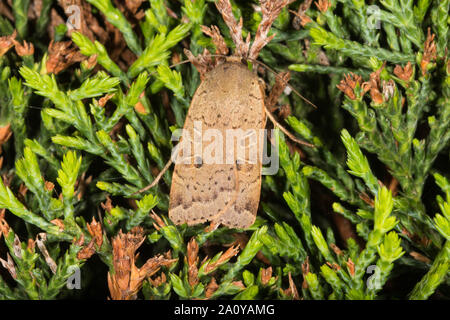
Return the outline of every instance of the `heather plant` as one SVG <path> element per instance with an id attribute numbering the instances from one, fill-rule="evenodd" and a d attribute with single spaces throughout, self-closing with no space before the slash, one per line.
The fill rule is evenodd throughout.
<path id="1" fill-rule="evenodd" d="M 301 147 L 277 128 L 271 142 L 279 145 L 280 169 L 276 175 L 264 175 L 257 220 L 249 229 L 210 228 L 206 225 L 177 226 L 167 217 L 172 168 L 165 172 L 157 185 L 142 193 L 137 192 L 153 182 L 169 160 L 173 146 L 172 132 L 182 127 L 191 99 L 201 80 L 195 66 L 185 62 L 184 48 L 195 54 L 218 49 L 202 26 L 217 25 L 229 48 L 237 30 L 230 31 L 211 0 L 7 0 L 0 4 L 0 299 L 212 299 L 448 299 L 450 295 L 450 186 L 449 161 L 450 119 L 449 0 L 321 0 L 289 1 L 268 33 L 275 36 L 259 54 L 259 62 L 247 62 L 264 79 L 268 88 L 276 82 L 276 73 L 290 70 L 290 85 L 279 100 L 274 115 L 295 136 L 313 145 Z M 262 19 L 261 8 L 265 1 L 220 0 L 238 18 L 243 17 L 242 36 L 254 35 Z"/>

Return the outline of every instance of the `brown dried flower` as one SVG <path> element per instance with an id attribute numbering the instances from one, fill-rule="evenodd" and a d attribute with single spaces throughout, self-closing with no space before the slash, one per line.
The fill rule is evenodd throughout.
<path id="1" fill-rule="evenodd" d="M 289 283 L 289 288 L 285 290 L 284 289 L 284 294 L 292 297 L 293 300 L 300 300 L 299 294 L 292 277 L 291 273 L 290 271 L 288 275 Z"/>
<path id="2" fill-rule="evenodd" d="M 65 41 L 55 42 L 52 40 L 49 45 L 48 52 L 49 55 L 46 64 L 47 73 L 52 73 L 57 74 L 64 70 L 76 62 L 80 62 L 86 58 L 81 54 L 77 48 L 72 47 L 72 41 Z"/>
<path id="3" fill-rule="evenodd" d="M 188 273 L 188 281 L 191 287 L 194 287 L 198 282 L 198 270 L 197 265 L 199 260 L 198 256 L 199 248 L 197 242 L 196 243 L 195 237 L 192 237 L 187 246 L 187 260 L 189 268 Z"/>
<path id="4" fill-rule="evenodd" d="M 28 250 L 33 253 L 35 252 L 35 247 L 36 243 L 33 239 L 29 238 L 31 239 L 28 239 L 27 246 L 27 250 Z"/>
<path id="5" fill-rule="evenodd" d="M 429 264 L 431 263 L 431 260 L 425 256 L 415 251 L 411 251 L 409 254 L 416 260 Z"/>
<path id="6" fill-rule="evenodd" d="M 17 275 L 14 263 L 9 253 L 7 253 L 7 259 L 6 261 L 0 258 L 0 262 L 5 269 L 7 269 L 11 276 L 15 279 L 17 279 Z"/>
<path id="7" fill-rule="evenodd" d="M 37 236 L 35 241 L 45 260 L 47 264 L 50 268 L 53 274 L 55 274 L 57 270 L 57 266 L 55 262 L 48 252 L 47 248 L 45 247 L 44 243 L 47 239 L 47 234 L 45 233 L 39 233 Z"/>
<path id="8" fill-rule="evenodd" d="M 344 92 L 351 100 L 355 100 L 356 96 L 354 92 L 356 85 L 360 85 L 362 81 L 362 77 L 353 73 L 351 73 L 346 75 L 345 74 L 344 78 L 337 87 L 340 91 Z"/>
<path id="9" fill-rule="evenodd" d="M 319 0 L 315 2 L 315 4 L 319 11 L 322 11 L 320 12 L 325 13 L 331 6 L 331 2 L 327 0 Z"/>
<path id="10" fill-rule="evenodd" d="M 88 59 L 83 61 L 82 64 L 87 70 L 93 69 L 97 64 L 97 54 L 91 55 Z"/>
<path id="11" fill-rule="evenodd" d="M 112 200 L 108 197 L 110 196 L 106 196 L 106 200 L 105 202 L 100 204 L 103 209 L 107 212 L 110 212 L 111 211 L 113 207 L 112 204 Z"/>
<path id="12" fill-rule="evenodd" d="M 52 182 L 48 181 L 45 181 L 44 186 L 47 191 L 51 191 L 53 190 L 55 186 Z"/>
<path id="13" fill-rule="evenodd" d="M 92 242 L 93 240 L 99 249 L 102 246 L 103 242 L 103 236 L 101 224 L 96 221 L 95 217 L 93 217 L 92 220 L 93 221 L 89 224 L 88 222 L 87 227 L 88 231 L 92 238 Z"/>
<path id="14" fill-rule="evenodd" d="M 5 215 L 6 209 L 0 209 L 0 238 L 2 234 L 6 237 L 8 236 L 10 229 L 8 224 L 5 219 Z"/>
<path id="15" fill-rule="evenodd" d="M 399 78 L 402 80 L 407 81 L 411 81 L 412 73 L 413 75 L 413 70 L 411 62 L 408 62 L 404 68 L 398 65 L 395 66 L 394 70 L 394 74 Z"/>
<path id="16" fill-rule="evenodd" d="M 139 101 L 134 107 L 135 111 L 141 114 L 148 114 L 148 112 L 145 107 L 141 101 Z M 139 98 L 142 99 L 145 95 L 145 91 L 144 91 L 140 94 Z"/>
<path id="17" fill-rule="evenodd" d="M 53 224 L 59 227 L 59 230 L 62 231 L 65 229 L 64 222 L 60 219 L 52 219 L 54 220 L 49 221 Z"/>
<path id="18" fill-rule="evenodd" d="M 213 263 L 209 263 L 204 267 L 204 271 L 206 274 L 216 269 L 220 266 L 225 263 L 231 258 L 237 255 L 239 251 L 239 245 L 237 246 L 233 246 L 228 249 L 220 256 L 218 260 Z"/>
<path id="19" fill-rule="evenodd" d="M 77 259 L 81 260 L 85 260 L 90 258 L 96 251 L 94 247 L 94 241 L 91 241 L 87 244 L 89 245 L 83 246 L 83 247 L 77 254 Z"/>
<path id="20" fill-rule="evenodd" d="M 262 268 L 261 271 L 261 282 L 263 285 L 267 285 L 272 277 L 272 271 L 273 273 L 272 267 L 267 267 L 269 268 Z"/>
<path id="21" fill-rule="evenodd" d="M 346 264 L 349 272 L 352 277 L 355 275 L 355 265 L 353 261 L 352 262 L 351 258 L 348 258 L 348 262 L 347 260 Z"/>
<path id="22" fill-rule="evenodd" d="M 337 244 L 331 243 L 330 246 L 334 253 L 338 256 L 339 256 L 343 254 L 342 250 L 336 245 Z"/>
<path id="23" fill-rule="evenodd" d="M 18 41 L 14 41 L 16 53 L 20 56 L 30 56 L 34 54 L 34 47 L 32 43 L 27 43 L 25 40 L 22 46 Z"/>
<path id="24" fill-rule="evenodd" d="M 307 290 L 308 286 L 306 279 L 306 275 L 310 272 L 309 257 L 307 256 L 305 260 L 302 264 L 302 271 L 303 279 L 302 288 Z"/>
<path id="25" fill-rule="evenodd" d="M 166 276 L 164 272 L 162 272 L 160 276 L 158 276 L 154 279 L 153 279 L 149 277 L 148 279 L 150 283 L 151 283 L 153 287 L 158 287 L 164 284 L 167 280 Z"/>
<path id="26" fill-rule="evenodd" d="M 362 84 L 362 88 L 364 92 L 370 91 L 370 93 L 372 100 L 375 104 L 381 104 L 385 101 L 383 99 L 383 95 L 380 91 L 380 75 L 385 65 L 385 62 L 382 67 L 376 71 L 371 73 L 370 75 L 370 79 L 369 81 Z"/>
<path id="27" fill-rule="evenodd" d="M 424 45 L 424 51 L 421 63 L 420 64 L 422 72 L 422 75 L 425 75 L 427 71 L 428 64 L 432 61 L 436 60 L 437 54 L 436 55 L 437 50 L 435 40 L 434 42 L 435 36 L 435 34 L 431 34 L 430 28 L 428 28 L 428 31 L 427 38 Z"/>
<path id="28" fill-rule="evenodd" d="M 209 299 L 219 287 L 219 286 L 216 281 L 214 277 L 212 277 L 210 282 L 208 284 L 206 288 L 205 295 L 206 299 Z"/>
<path id="29" fill-rule="evenodd" d="M 1 146 L 9 140 L 12 135 L 11 125 L 9 124 L 6 125 L 1 127 L 0 128 L 0 154 L 2 153 L 2 149 Z"/>
<path id="30" fill-rule="evenodd" d="M 153 224 L 153 225 L 159 232 L 160 228 L 162 228 L 166 226 L 165 222 L 152 210 L 151 215 L 150 213 L 151 218 L 155 221 Z"/>

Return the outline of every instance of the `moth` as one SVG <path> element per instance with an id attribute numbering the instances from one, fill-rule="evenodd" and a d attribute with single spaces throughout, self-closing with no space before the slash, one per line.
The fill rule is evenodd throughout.
<path id="1" fill-rule="evenodd" d="M 229 0 L 221 0 L 215 3 L 231 32 L 236 49 L 231 57 L 214 59 L 207 50 L 195 58 L 190 51 L 184 50 L 189 60 L 195 65 L 200 74 L 202 80 L 193 97 L 185 121 L 181 138 L 178 146 L 182 146 L 175 164 L 170 192 L 169 217 L 176 224 L 185 224 L 192 225 L 210 221 L 212 226 L 223 225 L 232 228 L 248 228 L 255 222 L 260 198 L 263 145 L 260 132 L 265 128 L 267 116 L 278 125 L 269 111 L 283 91 L 285 85 L 275 85 L 271 93 L 266 98 L 264 81 L 260 79 L 256 73 L 251 71 L 243 61 L 255 61 L 260 51 L 275 35 L 268 37 L 270 26 L 289 0 L 260 0 L 263 17 L 253 42 L 250 47 L 250 33 L 245 42 L 242 37 L 242 17 L 238 24 L 232 13 Z M 217 27 L 203 27 L 202 31 L 211 37 L 216 47 L 216 56 L 227 56 L 228 49 Z M 209 150 L 208 157 L 219 161 L 213 162 L 205 158 L 205 152 L 196 152 L 196 135 L 202 143 L 206 140 L 208 132 L 213 132 L 209 140 L 215 147 Z M 245 135 L 234 141 L 218 144 L 218 140 L 223 139 L 232 129 Z M 281 81 L 288 81 L 286 73 Z M 203 145 L 204 149 L 208 149 L 208 145 Z"/>

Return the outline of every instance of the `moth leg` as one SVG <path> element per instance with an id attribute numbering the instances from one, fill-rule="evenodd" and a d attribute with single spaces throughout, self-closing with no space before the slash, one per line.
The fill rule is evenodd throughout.
<path id="1" fill-rule="evenodd" d="M 162 178 L 163 176 L 174 162 L 172 155 L 169 160 L 157 176 L 152 182 L 152 183 L 145 187 L 139 190 L 132 194 L 133 195 L 141 193 L 146 191 L 157 185 Z M 178 153 L 177 157 L 176 155 L 176 160 L 181 162 L 192 157 L 192 156 L 185 158 L 179 158 L 180 153 Z M 179 145 L 177 145 L 179 151 L 181 149 L 183 141 L 183 139 L 181 139 Z"/>
<path id="2" fill-rule="evenodd" d="M 277 75 L 275 83 L 268 96 L 265 100 L 265 111 L 268 117 L 274 125 L 280 129 L 284 133 L 292 140 L 297 143 L 305 145 L 311 147 L 315 146 L 311 144 L 297 138 L 280 124 L 275 118 L 272 113 L 278 108 L 275 106 L 277 101 L 285 89 L 287 85 L 290 78 L 290 72 L 284 72 Z"/>
<path id="3" fill-rule="evenodd" d="M 152 183 L 145 187 L 139 190 L 132 194 L 133 195 L 141 193 L 146 191 L 157 185 L 165 173 L 170 167 L 173 162 L 172 158 L 171 157 L 164 167 L 159 173 Z"/>
<path id="4" fill-rule="evenodd" d="M 297 138 L 279 123 L 275 118 L 268 108 L 265 105 L 265 111 L 268 117 L 274 125 L 274 126 L 278 127 L 281 131 L 293 141 L 299 144 L 305 145 L 311 147 L 315 147 L 314 145 L 304 141 Z"/>

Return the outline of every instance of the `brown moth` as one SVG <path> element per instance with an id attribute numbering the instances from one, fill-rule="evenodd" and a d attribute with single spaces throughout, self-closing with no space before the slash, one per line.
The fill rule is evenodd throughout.
<path id="1" fill-rule="evenodd" d="M 262 155 L 262 143 L 258 143 L 256 148 L 258 155 L 256 161 L 250 161 L 250 138 L 244 141 L 244 154 L 240 159 L 236 150 L 238 141 L 229 146 L 225 143 L 211 152 L 212 159 L 220 154 L 232 156 L 231 161 L 219 163 L 211 163 L 202 158 L 205 153 L 185 155 L 184 150 L 195 150 L 195 135 L 200 133 L 197 127 L 201 128 L 200 136 L 210 128 L 225 138 L 228 129 L 257 132 L 265 128 L 267 108 L 272 107 L 281 93 L 279 88 L 266 99 L 264 82 L 241 61 L 248 59 L 256 59 L 260 51 L 273 37 L 267 37 L 270 27 L 284 6 L 288 4 L 289 0 L 260 0 L 263 17 L 256 34 L 254 42 L 250 48 L 250 36 L 244 42 L 242 38 L 242 18 L 238 24 L 232 15 L 230 0 L 219 0 L 216 4 L 231 32 L 236 49 L 232 57 L 213 60 L 208 51 L 196 57 L 186 50 L 189 59 L 199 70 L 202 81 L 193 98 L 186 118 L 180 143 L 183 148 L 178 159 L 190 160 L 181 163 L 176 161 L 170 193 L 169 216 L 174 223 L 192 225 L 209 221 L 216 227 L 221 224 L 233 228 L 248 228 L 254 223 L 258 209 L 261 185 Z M 216 54 L 227 55 L 228 49 L 217 27 L 203 27 L 203 31 L 212 37 L 217 49 Z M 207 140 L 204 134 L 200 139 Z M 211 143 L 218 142 L 210 138 Z M 207 145 L 202 146 L 207 149 Z"/>

